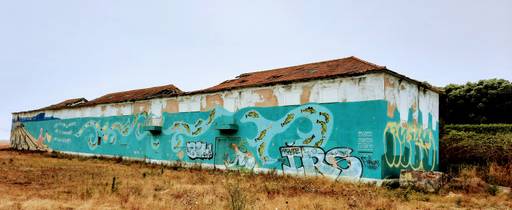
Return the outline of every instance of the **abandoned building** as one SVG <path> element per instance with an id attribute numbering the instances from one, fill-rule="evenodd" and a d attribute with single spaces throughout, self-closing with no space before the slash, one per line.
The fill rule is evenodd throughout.
<path id="1" fill-rule="evenodd" d="M 11 146 L 18 149 L 35 150 L 49 150 L 80 155 L 118 157 L 161 163 L 191 165 L 200 164 L 204 167 L 261 172 L 274 170 L 281 174 L 290 174 L 312 176 L 325 176 L 336 179 L 378 180 L 397 177 L 401 169 L 407 169 L 431 171 L 438 169 L 439 115 L 439 92 L 429 85 L 409 78 L 378 65 L 353 57 L 339 59 L 270 70 L 242 74 L 235 78 L 206 89 L 188 92 L 182 91 L 173 85 L 111 93 L 89 101 L 83 98 L 72 99 L 40 109 L 13 113 L 11 137 Z"/>

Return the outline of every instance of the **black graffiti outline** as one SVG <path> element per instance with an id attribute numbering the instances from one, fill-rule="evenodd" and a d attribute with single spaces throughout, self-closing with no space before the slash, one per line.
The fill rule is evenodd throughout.
<path id="1" fill-rule="evenodd" d="M 360 158 L 364 164 L 364 165 L 370 169 L 375 170 L 379 168 L 380 166 L 380 161 L 372 158 L 371 156 L 361 156 Z"/>

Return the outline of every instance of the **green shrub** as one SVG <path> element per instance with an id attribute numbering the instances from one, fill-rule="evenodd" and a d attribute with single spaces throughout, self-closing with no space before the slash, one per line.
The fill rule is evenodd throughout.
<path id="1" fill-rule="evenodd" d="M 498 133 L 494 134 L 458 131 L 451 130 L 447 134 L 443 135 L 440 141 L 440 155 L 441 165 L 454 164 L 487 165 L 494 162 L 499 164 L 504 165 L 512 161 L 512 132 L 508 133 Z"/>
<path id="2" fill-rule="evenodd" d="M 445 125 L 445 132 L 448 133 L 451 131 L 476 132 L 475 133 L 483 134 L 487 134 L 508 133 L 512 133 L 512 124 L 451 124 L 449 125 Z"/>
<path id="3" fill-rule="evenodd" d="M 510 172 L 512 169 L 512 132 L 504 132 L 512 126 L 508 125 L 451 125 L 446 127 L 446 132 L 442 133 L 439 144 L 440 169 L 453 177 L 459 176 L 462 169 L 469 166 L 474 167 L 478 173 L 477 176 L 486 182 L 492 184 L 512 187 L 512 178 L 510 178 Z"/>

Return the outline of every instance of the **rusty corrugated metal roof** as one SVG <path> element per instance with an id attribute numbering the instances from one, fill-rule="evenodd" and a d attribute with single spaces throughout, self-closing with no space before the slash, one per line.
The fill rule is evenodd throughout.
<path id="1" fill-rule="evenodd" d="M 169 85 L 159 86 L 155 87 L 125 91 L 107 94 L 105 95 L 90 101 L 88 101 L 84 98 L 69 99 L 59 103 L 46 107 L 38 109 L 27 111 L 20 112 L 16 112 L 13 114 L 19 113 L 39 111 L 46 110 L 54 110 L 75 107 L 80 107 L 91 106 L 100 104 L 117 103 L 142 100 L 155 98 L 160 97 L 166 97 L 175 96 L 184 92 L 179 89 L 171 84 Z"/>
<path id="2" fill-rule="evenodd" d="M 183 93 L 180 89 L 175 86 L 171 84 L 169 85 L 159 86 L 155 87 L 140 89 L 131 90 L 127 91 L 112 93 L 108 94 L 87 102 L 84 106 L 101 104 L 114 103 L 126 102 L 131 101 L 135 101 L 149 99 L 160 97 L 165 97 L 174 96 Z"/>
<path id="3" fill-rule="evenodd" d="M 353 56 L 345 58 L 332 60 L 301 65 L 257 72 L 245 73 L 240 75 L 234 79 L 225 81 L 215 86 L 194 92 L 212 92 L 230 89 L 269 85 L 279 83 L 286 83 L 290 82 L 342 76 L 344 75 L 363 74 L 371 71 L 386 70 L 386 66 L 381 66 L 365 61 Z"/>
<path id="4" fill-rule="evenodd" d="M 52 110 L 59 109 L 63 108 L 77 106 L 85 103 L 88 101 L 84 98 L 75 98 L 71 99 L 68 99 L 56 104 L 51 105 L 47 107 L 42 108 L 39 110 Z"/>

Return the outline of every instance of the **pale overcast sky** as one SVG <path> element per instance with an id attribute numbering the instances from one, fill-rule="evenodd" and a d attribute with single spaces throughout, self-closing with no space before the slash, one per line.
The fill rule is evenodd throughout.
<path id="1" fill-rule="evenodd" d="M 110 92 L 161 85 L 171 83 L 186 91 L 195 90 L 211 86 L 244 72 L 268 69 L 344 57 L 353 55 L 389 68 L 412 78 L 438 86 L 497 77 L 512 80 L 512 0 L 487 0 L 477 1 L 460 0 L 416 1 L 252 1 L 180 1 L 76 0 L 46 1 L 0 0 L 0 85 L 1 91 L 0 116 L 0 139 L 9 139 L 11 112 L 38 108 L 70 98 L 83 97 L 91 99 Z"/>

